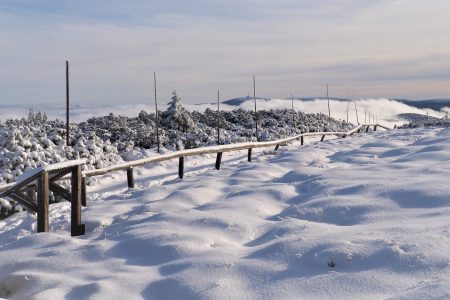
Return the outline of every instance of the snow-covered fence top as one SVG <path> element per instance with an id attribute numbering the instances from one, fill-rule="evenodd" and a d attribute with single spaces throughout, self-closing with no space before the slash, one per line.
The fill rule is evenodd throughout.
<path id="1" fill-rule="evenodd" d="M 326 136 L 330 135 L 341 136 L 350 136 L 362 128 L 369 126 L 376 126 L 388 129 L 387 127 L 376 124 L 361 124 L 347 132 L 320 132 L 306 133 L 283 139 L 265 142 L 249 142 L 215 146 L 184 150 L 157 156 L 136 160 L 107 167 L 95 170 L 86 171 L 82 174 L 86 177 L 98 176 L 112 172 L 142 166 L 151 163 L 159 162 L 187 156 L 193 156 L 207 154 L 211 154 L 248 149 L 263 148 L 286 144 L 287 143 L 302 138 L 300 137 L 317 136 Z"/>
<path id="2" fill-rule="evenodd" d="M 153 157 L 145 158 L 111 166 L 100 169 L 83 172 L 85 177 L 89 177 L 101 175 L 116 171 L 142 166 L 151 163 L 160 162 L 181 157 L 194 156 L 206 154 L 212 154 L 233 151 L 258 148 L 262 148 L 274 146 L 287 143 L 300 138 L 303 136 L 314 136 L 335 135 L 342 136 L 347 134 L 344 132 L 324 132 L 320 133 L 307 133 L 284 139 L 265 142 L 249 142 L 207 147 L 192 149 L 178 151 Z"/>
<path id="3" fill-rule="evenodd" d="M 70 168 L 75 166 L 87 164 L 85 159 L 79 159 L 77 160 L 73 160 L 42 166 L 26 172 L 17 178 L 16 182 L 15 182 L 0 186 L 0 193 L 8 190 L 17 185 L 18 185 L 27 180 L 34 175 L 45 172 L 53 172 L 58 171 L 64 169 Z"/>
<path id="4" fill-rule="evenodd" d="M 321 132 L 305 133 L 279 140 L 264 142 L 249 142 L 223 145 L 184 150 L 161 155 L 118 164 L 100 169 L 92 170 L 83 172 L 83 177 L 90 177 L 102 175 L 115 171 L 124 170 L 145 165 L 151 163 L 160 162 L 182 157 L 207 154 L 211 154 L 250 149 L 271 147 L 285 144 L 292 141 L 297 140 L 303 137 L 322 136 L 322 137 L 331 135 L 338 136 L 349 136 L 359 131 L 365 127 L 379 127 L 388 130 L 391 128 L 378 124 L 361 124 L 347 132 Z M 0 192 L 7 190 L 17 183 L 12 183 L 0 187 Z M 61 163 L 47 166 L 44 168 L 55 168 L 66 163 Z M 74 163 L 79 163 L 79 161 L 70 161 Z"/>

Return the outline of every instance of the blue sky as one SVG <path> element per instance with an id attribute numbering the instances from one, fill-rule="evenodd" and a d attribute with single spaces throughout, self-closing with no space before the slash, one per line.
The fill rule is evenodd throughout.
<path id="1" fill-rule="evenodd" d="M 450 0 L 339 0 L 333 1 L 315 0 L 280 1 L 232 0 L 157 1 L 81 0 L 0 0 L 0 104 L 21 103 L 37 106 L 41 103 L 61 103 L 64 99 L 64 63 L 67 58 L 71 63 L 72 100 L 76 103 L 120 104 L 129 103 L 144 103 L 153 99 L 152 73 L 157 71 L 159 94 L 162 102 L 168 100 L 171 90 L 176 89 L 186 103 L 196 103 L 214 99 L 218 88 L 224 99 L 246 95 L 252 88 L 251 74 L 257 75 L 257 94 L 266 97 L 288 97 L 291 92 L 299 96 L 319 96 L 325 94 L 325 84 L 330 84 L 331 96 L 344 97 L 349 93 L 365 97 L 450 98 L 450 40 L 447 35 L 450 24 Z"/>

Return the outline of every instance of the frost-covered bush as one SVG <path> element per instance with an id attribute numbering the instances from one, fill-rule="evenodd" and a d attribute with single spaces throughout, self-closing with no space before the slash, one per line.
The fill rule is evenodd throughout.
<path id="1" fill-rule="evenodd" d="M 84 158 L 87 162 L 84 168 L 88 170 L 101 168 L 116 164 L 124 160 L 135 159 L 130 153 L 142 153 L 142 149 L 156 148 L 156 114 L 142 111 L 135 117 L 118 116 L 112 113 L 105 116 L 92 118 L 85 122 L 71 125 L 69 145 L 66 145 L 65 137 L 66 133 L 65 123 L 59 120 L 48 121 L 45 114 L 30 112 L 28 119 L 0 121 L 0 185 L 13 182 L 24 172 L 37 167 L 68 160 Z M 180 97 L 174 92 L 167 110 L 159 113 L 160 119 L 159 130 L 161 145 L 170 151 L 194 148 L 217 144 L 217 125 L 220 124 L 220 144 L 255 141 L 255 121 L 258 120 L 258 136 L 260 141 L 274 140 L 305 132 L 330 131 L 347 131 L 354 125 L 329 118 L 323 114 L 307 114 L 286 109 L 271 110 L 254 112 L 241 109 L 218 112 L 208 109 L 204 112 L 190 112 L 183 107 Z M 0 203 L 0 216 L 12 211 L 15 207 L 3 199 Z"/>
<path id="2" fill-rule="evenodd" d="M 409 120 L 409 123 L 406 124 L 401 126 L 400 128 L 407 128 L 428 127 L 449 127 L 450 125 L 450 121 L 447 117 L 441 118 L 432 117 L 427 115 L 413 114 L 401 114 L 398 116 L 406 120 Z"/>

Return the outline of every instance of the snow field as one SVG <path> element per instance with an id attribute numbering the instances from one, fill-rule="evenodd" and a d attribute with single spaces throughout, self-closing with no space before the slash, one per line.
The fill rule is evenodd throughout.
<path id="1" fill-rule="evenodd" d="M 314 142 L 304 146 L 297 144 L 281 147 L 277 153 L 258 151 L 252 163 L 244 163 L 246 153 L 224 154 L 221 171 L 213 170 L 214 155 L 186 159 L 186 179 L 176 180 L 176 162 L 166 162 L 136 169 L 137 189 L 127 189 L 124 172 L 106 176 L 88 190 L 89 202 L 82 215 L 87 234 L 78 238 L 69 238 L 70 207 L 68 203 L 53 204 L 50 209 L 51 233 L 35 234 L 35 216 L 20 212 L 0 222 L 0 297 L 15 299 L 79 299 L 83 298 L 98 299 L 248 299 L 444 299 L 450 297 L 449 262 L 450 218 L 448 178 L 450 174 L 449 129 L 412 129 L 397 131 L 357 134 L 351 138 Z"/>

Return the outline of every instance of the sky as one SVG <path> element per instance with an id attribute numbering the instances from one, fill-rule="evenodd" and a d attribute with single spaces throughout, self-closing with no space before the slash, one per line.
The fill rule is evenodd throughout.
<path id="1" fill-rule="evenodd" d="M 43 103 L 65 104 L 65 61 L 70 60 L 71 99 L 73 104 L 120 104 L 153 102 L 153 72 L 157 73 L 158 99 L 168 101 L 172 90 L 176 90 L 186 103 L 198 103 L 215 100 L 219 88 L 222 100 L 244 96 L 253 92 L 252 74 L 256 75 L 256 94 L 260 97 L 283 98 L 293 96 L 326 96 L 326 85 L 330 84 L 330 96 L 345 97 L 349 94 L 365 98 L 407 98 L 411 99 L 450 98 L 450 0 L 281 0 L 277 1 L 255 0 L 132 0 L 0 0 L 0 104 L 24 104 L 36 107 Z"/>

